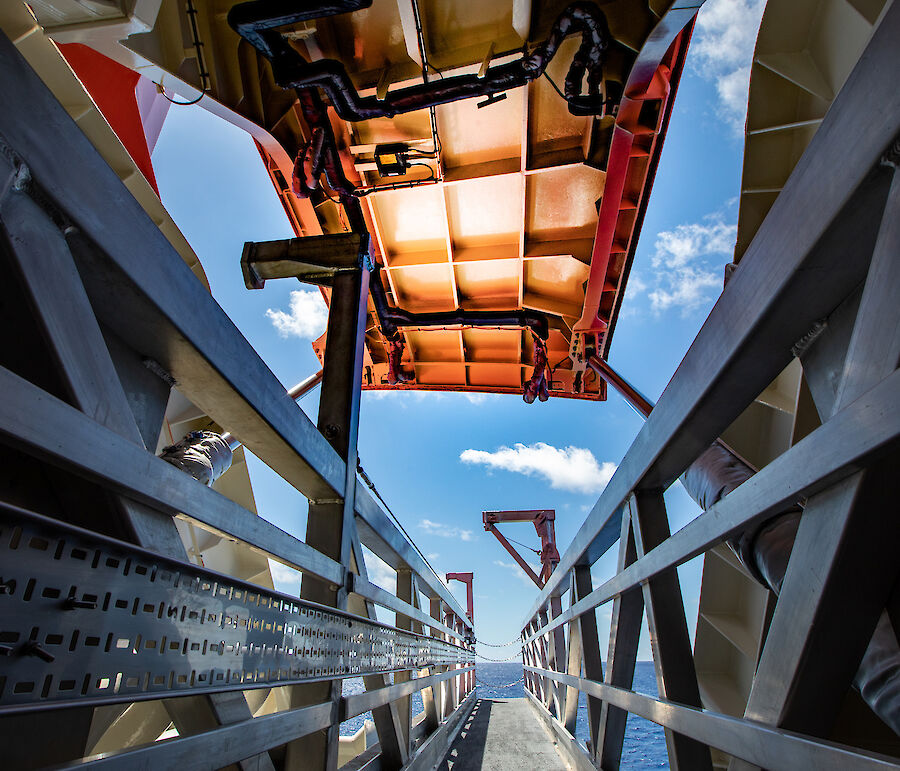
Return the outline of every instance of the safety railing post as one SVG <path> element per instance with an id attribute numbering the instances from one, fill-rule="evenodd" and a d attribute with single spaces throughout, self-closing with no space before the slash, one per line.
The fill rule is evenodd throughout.
<path id="1" fill-rule="evenodd" d="M 411 698 L 407 696 L 399 698 L 396 703 L 399 723 L 402 734 L 401 741 L 409 751 L 411 725 Z M 397 597 L 405 602 L 412 604 L 414 591 L 415 580 L 410 568 L 401 566 L 397 571 L 396 590 Z M 412 620 L 407 616 L 397 613 L 395 623 L 398 628 L 405 629 L 412 631 L 413 627 Z M 394 673 L 394 684 L 409 681 L 412 677 L 412 673 L 409 669 Z"/>
<path id="2" fill-rule="evenodd" d="M 644 607 L 643 594 L 638 586 L 616 597 L 613 601 L 610 622 L 610 634 L 605 682 L 610 685 L 623 688 L 631 688 L 633 681 Z M 620 763 L 628 713 L 604 700 L 600 709 L 597 739 L 593 747 L 598 766 L 602 768 L 617 768 Z M 636 552 L 631 517 L 626 515 L 622 518 L 617 569 L 619 574 L 636 561 Z"/>
<path id="3" fill-rule="evenodd" d="M 582 652 L 584 677 L 598 682 L 603 681 L 603 667 L 596 618 L 596 613 L 593 609 L 578 617 L 578 632 L 580 636 Z M 578 565 L 573 570 L 573 604 L 590 594 L 593 588 L 590 567 Z M 591 752 L 595 754 L 598 744 L 598 730 L 601 714 L 601 701 L 589 694 L 587 698 L 588 726 Z M 577 716 L 577 705 L 574 710 Z"/>
<path id="4" fill-rule="evenodd" d="M 344 488 L 341 502 L 310 503 L 307 521 L 306 543 L 349 568 L 355 535 L 355 506 L 358 427 L 365 325 L 367 314 L 369 271 L 360 266 L 359 270 L 335 275 L 328 321 L 328 345 L 323 368 L 323 383 L 319 406 L 318 427 L 346 464 Z M 321 769 L 331 771 L 337 768 L 339 731 L 338 710 L 342 688 L 342 680 L 294 687 L 291 699 L 291 707 L 328 700 L 332 702 L 334 719 L 329 729 L 311 734 L 288 744 L 285 757 L 285 769 Z M 304 572 L 301 583 L 301 598 L 344 609 L 348 600 L 346 587 L 326 583 Z"/>
<path id="5" fill-rule="evenodd" d="M 649 580 L 642 587 L 660 698 L 666 699 L 698 708 L 702 707 L 678 573 L 672 568 Z M 670 537 L 670 530 L 662 491 L 638 492 L 629 500 L 629 506 L 638 559 Z M 667 728 L 666 732 L 670 769 L 681 771 L 700 771 L 712 768 L 709 748 L 691 738 Z"/>

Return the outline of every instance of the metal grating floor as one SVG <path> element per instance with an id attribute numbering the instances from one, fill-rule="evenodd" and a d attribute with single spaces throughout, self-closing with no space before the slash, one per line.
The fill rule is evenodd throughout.
<path id="1" fill-rule="evenodd" d="M 437 767 L 437 771 L 523 771 L 527 769 L 540 769 L 544 771 L 569 768 L 556 749 L 556 744 L 539 722 L 525 698 L 511 699 L 478 699 L 466 723 L 452 744 L 446 756 Z"/>

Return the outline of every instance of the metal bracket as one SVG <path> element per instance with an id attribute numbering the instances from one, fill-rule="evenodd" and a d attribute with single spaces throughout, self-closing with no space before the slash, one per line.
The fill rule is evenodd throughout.
<path id="1" fill-rule="evenodd" d="M 295 278 L 304 283 L 331 286 L 335 275 L 342 273 L 351 273 L 364 269 L 372 271 L 374 267 L 368 234 L 348 232 L 264 242 L 246 242 L 241 256 L 241 267 L 247 289 L 263 289 L 266 279 Z"/>

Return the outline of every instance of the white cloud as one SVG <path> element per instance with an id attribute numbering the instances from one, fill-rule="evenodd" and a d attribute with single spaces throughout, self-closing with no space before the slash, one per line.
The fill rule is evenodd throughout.
<path id="1" fill-rule="evenodd" d="M 286 338 L 293 336 L 310 340 L 318 338 L 326 329 L 328 316 L 328 309 L 319 290 L 295 290 L 290 293 L 290 311 L 286 312 L 270 308 L 266 311 L 266 315 L 271 321 L 281 337 Z"/>
<path id="2" fill-rule="evenodd" d="M 648 294 L 653 310 L 658 313 L 674 307 L 687 313 L 711 301 L 721 290 L 723 282 L 721 264 L 730 261 L 736 237 L 736 224 L 726 224 L 718 215 L 713 215 L 703 222 L 678 225 L 674 230 L 659 232 L 655 244 L 655 252 L 650 263 L 655 270 L 654 287 Z M 716 260 L 705 259 L 715 255 Z"/>
<path id="3" fill-rule="evenodd" d="M 704 223 L 681 224 L 671 231 L 664 231 L 658 234 L 655 246 L 656 250 L 651 262 L 654 268 L 678 268 L 688 266 L 699 257 L 714 254 L 730 254 L 733 250 L 737 230 L 736 225 L 726 224 L 715 217 Z"/>
<path id="4" fill-rule="evenodd" d="M 632 273 L 628 280 L 628 292 L 633 296 L 639 295 L 647 290 L 649 286 L 640 274 Z"/>
<path id="5" fill-rule="evenodd" d="M 517 563 L 513 562 L 505 562 L 501 560 L 494 560 L 494 564 L 505 569 L 510 571 L 515 577 L 529 587 L 534 588 L 535 586 L 533 581 Z M 529 563 L 529 567 L 531 567 L 535 574 L 540 575 L 541 566 Z"/>
<path id="6" fill-rule="evenodd" d="M 437 522 L 424 518 L 418 523 L 418 527 L 431 535 L 448 538 L 457 538 L 462 541 L 470 541 L 474 540 L 473 531 L 456 527 Z"/>
<path id="7" fill-rule="evenodd" d="M 582 493 L 596 493 L 601 491 L 609 481 L 617 467 L 611 462 L 599 463 L 590 450 L 571 446 L 560 448 L 541 442 L 530 445 L 516 443 L 512 448 L 504 446 L 493 452 L 473 449 L 467 449 L 461 453 L 460 458 L 464 463 L 481 464 L 493 469 L 500 469 L 531 476 L 539 476 L 547 480 L 553 488 Z"/>
<path id="8" fill-rule="evenodd" d="M 365 565 L 368 576 L 368 581 L 392 593 L 396 591 L 396 573 L 391 567 L 372 552 L 365 548 L 363 552 Z"/>
<path id="9" fill-rule="evenodd" d="M 673 306 L 682 308 L 685 313 L 707 302 L 710 298 L 711 290 L 721 284 L 721 280 L 714 274 L 693 268 L 688 268 L 678 271 L 677 280 L 671 282 L 673 286 L 669 289 L 657 289 L 649 294 L 653 309 L 658 312 L 664 311 Z"/>
<path id="10" fill-rule="evenodd" d="M 719 99 L 718 112 L 720 117 L 738 132 L 742 131 L 745 117 L 750 70 L 758 30 L 766 0 L 708 0 L 699 11 L 690 51 L 693 69 L 703 77 L 715 83 Z"/>
<path id="11" fill-rule="evenodd" d="M 426 554 L 426 559 L 430 562 L 437 560 L 440 556 L 440 554 L 436 552 L 428 552 L 430 553 Z"/>
<path id="12" fill-rule="evenodd" d="M 295 569 L 270 559 L 268 561 L 274 587 L 278 591 L 296 596 L 299 596 L 300 589 L 301 573 Z"/>
<path id="13" fill-rule="evenodd" d="M 463 395 L 466 400 L 472 404 L 479 405 L 492 401 L 496 401 L 503 398 L 504 394 L 472 392 L 463 392 Z"/>

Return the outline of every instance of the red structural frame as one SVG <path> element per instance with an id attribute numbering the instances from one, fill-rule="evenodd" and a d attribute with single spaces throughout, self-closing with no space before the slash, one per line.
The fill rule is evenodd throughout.
<path id="1" fill-rule="evenodd" d="M 606 355 L 634 255 L 692 32 L 696 8 L 686 8 L 668 12 L 643 47 L 631 71 L 617 112 L 606 170 L 606 183 L 600 205 L 582 314 L 573 330 L 570 352 L 577 361 L 586 362 L 592 354 Z"/>
<path id="2" fill-rule="evenodd" d="M 60 51 L 124 146 L 140 171 L 159 195 L 157 184 L 151 160 L 151 151 L 167 111 L 167 105 L 160 110 L 155 107 L 153 98 L 147 98 L 146 89 L 155 90 L 155 86 L 137 73 L 83 44 L 70 43 L 58 45 Z M 146 86 L 141 99 L 138 94 L 140 86 Z M 163 96 L 157 93 L 156 98 L 164 100 Z"/>
<path id="3" fill-rule="evenodd" d="M 474 574 L 471 572 L 446 573 L 446 581 L 456 580 L 466 584 L 467 592 L 467 615 L 470 621 L 474 624 L 473 591 L 473 586 Z"/>
<path id="4" fill-rule="evenodd" d="M 560 560 L 555 537 L 555 510 L 543 510 L 495 511 L 483 511 L 484 531 L 491 532 L 537 586 L 542 588 Z M 541 541 L 540 558 L 542 566 L 540 575 L 536 574 L 524 559 L 499 530 L 496 525 L 505 522 L 532 522 Z"/>

